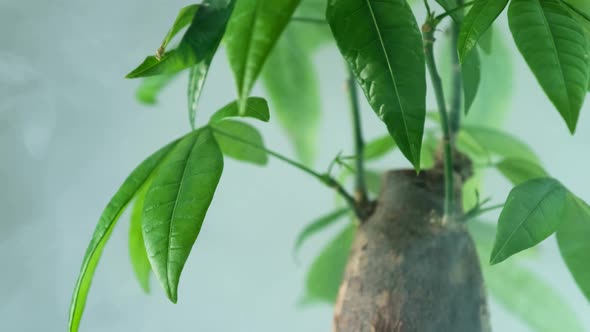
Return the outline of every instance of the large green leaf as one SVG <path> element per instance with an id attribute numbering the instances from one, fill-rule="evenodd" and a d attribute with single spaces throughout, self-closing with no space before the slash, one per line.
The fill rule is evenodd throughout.
<path id="1" fill-rule="evenodd" d="M 380 158 L 384 156 L 396 148 L 395 142 L 390 135 L 385 135 L 376 138 L 370 141 L 365 145 L 364 152 L 364 157 L 366 161 L 375 160 Z"/>
<path id="2" fill-rule="evenodd" d="M 365 93 L 371 106 L 385 124 L 402 152 L 412 163 L 417 170 L 420 166 L 420 151 L 424 129 L 426 85 L 425 72 L 425 61 L 421 34 L 411 9 L 405 0 L 331 0 L 328 6 L 327 15 L 330 26 L 339 48 Z"/>
<path id="3" fill-rule="evenodd" d="M 262 73 L 262 80 L 265 88 L 268 92 L 273 109 L 280 123 L 293 143 L 298 158 L 306 164 L 311 164 L 315 158 L 316 152 L 316 141 L 320 117 L 321 105 L 317 74 L 314 67 L 313 58 L 314 49 L 308 45 L 308 36 L 313 35 L 310 31 L 302 29 L 302 23 L 294 22 L 288 26 L 270 55 Z"/>
<path id="4" fill-rule="evenodd" d="M 140 193 L 137 194 L 133 207 L 130 220 L 129 235 L 128 244 L 129 242 L 129 252 L 132 265 L 135 275 L 140 285 L 145 292 L 149 294 L 150 288 L 150 277 L 151 267 L 145 247 L 142 231 L 142 216 L 145 197 L 149 184 L 147 183 L 143 187 Z"/>
<path id="5" fill-rule="evenodd" d="M 588 42 L 582 27 L 559 0 L 511 0 L 508 13 L 510 29 L 517 46 L 545 92 L 562 116 L 571 132 L 575 131 L 579 113 L 585 98 L 590 75 L 588 63 Z"/>
<path id="6" fill-rule="evenodd" d="M 116 223 L 128 204 L 145 183 L 153 174 L 163 160 L 168 154 L 176 146 L 177 142 L 175 141 L 154 153 L 140 164 L 126 179 L 107 205 L 102 214 L 97 225 L 85 254 L 78 279 L 75 288 L 71 303 L 69 319 L 69 331 L 74 332 L 78 331 L 92 279 L 104 247 L 110 236 Z"/>
<path id="7" fill-rule="evenodd" d="M 166 52 L 159 58 L 156 56 L 149 56 L 135 69 L 127 75 L 127 78 L 134 78 L 173 73 L 193 66 L 203 61 L 210 61 L 210 58 L 214 55 L 225 32 L 228 21 L 233 9 L 236 0 L 205 0 L 200 6 L 193 18 L 192 22 L 179 44 L 177 48 Z"/>
<path id="8" fill-rule="evenodd" d="M 461 70 L 463 86 L 464 102 L 464 106 L 465 114 L 467 114 L 472 106 L 475 100 L 476 95 L 479 88 L 481 77 L 481 66 L 479 53 L 476 48 L 471 53 L 466 56 L 461 64 Z"/>
<path id="9" fill-rule="evenodd" d="M 242 116 L 254 118 L 260 120 L 264 122 L 268 122 L 270 118 L 269 109 L 267 101 L 263 98 L 259 97 L 249 97 L 247 100 L 246 110 Z M 236 117 L 240 116 L 239 111 L 238 101 L 233 101 L 223 107 L 212 115 L 210 119 L 210 123 L 214 123 L 230 117 Z"/>
<path id="10" fill-rule="evenodd" d="M 246 123 L 229 119 L 209 124 L 213 129 L 215 137 L 223 153 L 223 154 L 240 161 L 249 162 L 258 165 L 266 165 L 268 161 L 268 156 L 264 149 L 263 138 L 256 128 Z M 239 137 L 240 140 L 233 139 L 232 137 L 226 136 L 230 134 L 234 137 Z"/>
<path id="11" fill-rule="evenodd" d="M 532 161 L 520 158 L 506 158 L 495 165 L 496 167 L 512 184 L 517 185 L 536 178 L 548 177 L 548 173 L 538 164 Z"/>
<path id="12" fill-rule="evenodd" d="M 136 96 L 139 101 L 144 104 L 149 105 L 156 105 L 159 93 L 175 78 L 178 76 L 176 72 L 172 74 L 167 74 L 147 77 L 143 79 L 136 91 Z"/>
<path id="13" fill-rule="evenodd" d="M 484 34 L 504 9 L 509 1 L 507 0 L 480 0 L 475 3 L 464 18 L 462 23 L 457 45 L 458 52 L 461 62 L 465 61 L 468 55 L 476 45 L 481 36 Z"/>
<path id="14" fill-rule="evenodd" d="M 305 241 L 310 237 L 320 231 L 333 224 L 350 212 L 350 208 L 342 208 L 325 215 L 313 221 L 304 228 L 298 235 L 296 239 L 293 251 L 294 251 L 295 256 Z"/>
<path id="15" fill-rule="evenodd" d="M 469 229 L 475 240 L 486 284 L 492 296 L 505 308 L 516 315 L 536 331 L 543 332 L 568 331 L 577 332 L 583 331 L 581 324 L 572 308 L 556 289 L 526 268 L 523 264 L 523 260 L 518 257 L 495 266 L 489 266 L 486 261 L 492 246 L 492 241 L 495 228 L 490 224 L 477 221 L 469 222 Z"/>
<path id="16" fill-rule="evenodd" d="M 200 231 L 204 217 L 210 204 L 223 169 L 223 157 L 218 145 L 210 129 L 206 127 L 191 133 L 178 142 L 169 155 L 161 164 L 146 195 L 144 207 L 142 228 L 146 248 L 153 271 L 163 287 L 169 299 L 175 303 L 177 299 L 177 292 L 180 275 L 194 243 Z"/>
<path id="17" fill-rule="evenodd" d="M 534 246 L 541 242 L 554 233 L 562 220 L 564 210 L 569 194 L 566 188 L 556 180 L 549 178 L 538 178 L 526 182 L 514 188 L 510 193 L 499 218 L 496 238 L 490 260 L 491 264 L 497 264 L 516 253 Z"/>
<path id="18" fill-rule="evenodd" d="M 350 224 L 325 246 L 311 265 L 307 273 L 306 280 L 306 289 L 303 301 L 305 303 L 321 301 L 320 302 L 334 303 L 336 299 L 340 283 L 343 277 L 350 250 L 356 229 L 356 225 Z"/>
<path id="19" fill-rule="evenodd" d="M 589 263 L 590 257 L 590 206 L 580 199 L 571 194 L 569 199 L 567 213 L 562 223 L 557 230 L 556 234 L 560 252 L 567 266 L 579 287 L 588 300 L 590 300 L 590 267 Z"/>
<path id="20" fill-rule="evenodd" d="M 246 100 L 266 60 L 301 0 L 240 0 L 236 6 L 234 13 L 228 26 L 227 34 L 225 38 L 229 61 L 235 76 L 240 104 L 240 113 L 244 112 Z"/>

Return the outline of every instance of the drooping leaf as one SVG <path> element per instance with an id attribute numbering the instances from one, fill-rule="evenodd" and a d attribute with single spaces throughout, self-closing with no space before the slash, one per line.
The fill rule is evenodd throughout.
<path id="1" fill-rule="evenodd" d="M 135 69 L 126 76 L 128 78 L 134 78 L 165 74 L 170 74 L 190 67 L 202 61 L 206 61 L 214 55 L 225 32 L 228 21 L 233 9 L 236 0 L 204 0 L 195 14 L 191 24 L 184 35 L 177 48 L 166 52 L 159 59 L 155 56 L 149 56 Z"/>
<path id="2" fill-rule="evenodd" d="M 590 74 L 588 63 L 588 42 L 582 27 L 559 0 L 513 0 L 510 4 L 508 13 L 510 29 L 517 46 L 546 94 L 555 106 L 565 121 L 569 129 L 573 133 L 576 127 L 578 116 L 586 95 Z"/>
<path id="3" fill-rule="evenodd" d="M 580 289 L 590 302 L 590 268 L 589 264 L 590 252 L 590 216 L 590 206 L 580 199 L 571 194 L 569 199 L 567 213 L 563 221 L 557 230 L 556 235 L 560 252 L 568 268 Z"/>
<path id="4" fill-rule="evenodd" d="M 542 332 L 567 331 L 583 332 L 582 325 L 571 307 L 552 285 L 542 280 L 523 265 L 520 256 L 515 259 L 506 261 L 499 265 L 489 266 L 486 260 L 492 248 L 492 241 L 495 228 L 490 224 L 477 221 L 468 223 L 470 232 L 474 238 L 480 259 L 485 281 L 492 297 L 498 301 L 501 305 L 514 314 L 536 331 Z"/>
<path id="5" fill-rule="evenodd" d="M 481 66 L 479 52 L 478 54 L 477 49 L 473 49 L 468 55 L 466 55 L 461 64 L 461 70 L 463 85 L 464 102 L 464 106 L 465 114 L 467 114 L 472 106 L 478 91 L 480 83 L 481 77 Z"/>
<path id="6" fill-rule="evenodd" d="M 539 159 L 535 152 L 526 144 L 511 134 L 495 129 L 479 126 L 465 125 L 462 129 L 465 134 L 469 136 L 470 139 L 486 151 L 501 157 L 509 158 L 513 157 L 527 160 L 538 163 Z"/>
<path id="7" fill-rule="evenodd" d="M 210 124 L 213 129 L 214 134 L 223 154 L 240 161 L 249 162 L 258 165 L 266 165 L 268 161 L 267 153 L 263 149 L 264 145 L 262 136 L 256 128 L 246 123 L 234 120 L 228 119 Z M 241 140 L 237 140 L 232 137 L 237 137 Z M 230 138 L 227 134 L 232 134 Z"/>
<path id="8" fill-rule="evenodd" d="M 447 12 L 451 12 L 450 16 L 452 17 L 455 22 L 460 22 L 463 20 L 464 12 L 461 10 L 453 10 L 459 7 L 459 2 L 456 0 L 436 0 L 437 3 Z"/>
<path id="9" fill-rule="evenodd" d="M 78 279 L 75 288 L 71 303 L 68 326 L 70 332 L 77 332 L 79 327 L 92 279 L 104 247 L 110 236 L 116 223 L 128 204 L 144 184 L 153 174 L 164 159 L 176 145 L 178 141 L 174 141 L 156 152 L 142 162 L 126 179 L 107 205 L 102 214 L 96 227 L 91 240 L 85 254 Z"/>
<path id="10" fill-rule="evenodd" d="M 364 152 L 364 158 L 366 161 L 375 160 L 380 158 L 384 156 L 396 148 L 395 142 L 390 135 L 385 135 L 376 138 L 370 141 L 365 145 Z"/>
<path id="11" fill-rule="evenodd" d="M 457 45 L 458 52 L 461 62 L 464 62 L 468 55 L 476 45 L 481 36 L 484 34 L 504 9 L 508 3 L 508 0 L 482 0 L 474 3 L 470 10 L 464 18 L 462 23 Z"/>
<path id="12" fill-rule="evenodd" d="M 347 214 L 350 213 L 350 208 L 342 208 L 337 210 L 323 216 L 313 221 L 304 228 L 298 235 L 296 239 L 293 251 L 295 256 L 297 253 L 305 241 L 313 235 L 338 221 Z"/>
<path id="13" fill-rule="evenodd" d="M 336 299 L 340 283 L 343 277 L 349 253 L 356 229 L 356 225 L 350 224 L 325 246 L 311 265 L 306 277 L 306 288 L 303 303 L 320 302 L 334 303 Z"/>
<path id="14" fill-rule="evenodd" d="M 157 102 L 157 98 L 159 94 L 173 79 L 177 77 L 176 73 L 148 77 L 144 78 L 139 86 L 136 91 L 136 96 L 139 101 L 144 104 L 149 105 L 155 105 Z"/>
<path id="15" fill-rule="evenodd" d="M 268 122 L 270 118 L 269 109 L 267 101 L 263 98 L 259 97 L 248 97 L 246 107 L 243 117 L 249 117 L 254 118 L 260 120 L 264 122 Z M 233 101 L 223 107 L 212 115 L 210 119 L 210 123 L 218 122 L 226 118 L 232 117 L 236 117 L 240 116 L 239 111 L 238 101 Z"/>
<path id="16" fill-rule="evenodd" d="M 373 109 L 385 124 L 401 151 L 417 170 L 420 166 L 420 154 L 425 118 L 425 98 L 426 94 L 425 61 L 421 34 L 411 9 L 405 0 L 331 0 L 328 6 L 327 15 L 329 23 L 341 53 L 347 61 Z"/>
<path id="17" fill-rule="evenodd" d="M 287 30 L 293 30 L 296 34 L 307 37 L 300 41 L 302 47 L 311 52 L 317 51 L 317 49 L 333 41 L 332 35 L 328 25 L 318 24 L 310 24 L 292 19 L 292 23 L 288 25 Z M 321 20 L 325 19 L 326 4 L 327 0 L 301 0 L 301 2 L 292 18 L 312 18 Z"/>
<path id="18" fill-rule="evenodd" d="M 143 187 L 140 193 L 137 194 L 133 207 L 130 220 L 129 236 L 128 241 L 130 258 L 135 275 L 142 289 L 148 294 L 150 290 L 150 278 L 151 266 L 147 254 L 143 238 L 141 222 L 145 197 L 149 183 L 146 183 Z"/>
<path id="19" fill-rule="evenodd" d="M 536 178 L 548 177 L 547 172 L 538 164 L 529 160 L 518 158 L 506 158 L 496 164 L 496 167 L 512 184 L 517 185 Z"/>
<path id="20" fill-rule="evenodd" d="M 143 213 L 142 229 L 147 252 L 153 271 L 163 287 L 169 299 L 175 303 L 177 299 L 177 292 L 180 275 L 194 243 L 200 231 L 204 217 L 210 204 L 223 169 L 223 157 L 215 138 L 208 127 L 204 127 L 185 136 L 173 149 L 168 156 L 161 164 L 146 195 Z"/>
<path id="21" fill-rule="evenodd" d="M 544 240 L 556 231 L 562 219 L 564 210 L 568 197 L 568 191 L 556 180 L 549 178 L 538 178 L 523 183 L 515 187 L 510 193 L 499 218 L 495 243 L 491 254 L 490 263 L 495 264 L 502 262 L 507 258 L 525 249 L 531 248 Z"/>
<path id="22" fill-rule="evenodd" d="M 298 158 L 305 164 L 312 164 L 316 155 L 316 141 L 318 132 L 321 109 L 321 103 L 319 91 L 318 80 L 313 61 L 313 55 L 314 49 L 308 43 L 308 37 L 313 34 L 308 30 L 302 30 L 303 23 L 293 22 L 286 29 L 270 55 L 262 72 L 262 81 L 269 95 L 273 109 L 281 125 L 289 137 L 295 149 Z"/>
<path id="23" fill-rule="evenodd" d="M 213 58 L 213 54 L 208 58 L 204 59 L 189 69 L 189 80 L 187 94 L 188 102 L 188 106 L 189 122 L 193 130 L 195 129 L 195 125 L 196 115 L 199 100 L 208 74 L 209 68 Z"/>
<path id="24" fill-rule="evenodd" d="M 235 77 L 239 97 L 240 113 L 244 113 L 246 100 L 265 62 L 301 0 L 240 0 L 236 6 L 234 13 L 230 21 L 225 39 L 229 61 Z"/>
<path id="25" fill-rule="evenodd" d="M 162 43 L 160 48 L 163 52 L 166 48 L 169 42 L 183 29 L 193 22 L 193 19 L 196 13 L 199 8 L 199 4 L 193 4 L 182 8 L 179 12 L 172 26 L 166 35 Z"/>

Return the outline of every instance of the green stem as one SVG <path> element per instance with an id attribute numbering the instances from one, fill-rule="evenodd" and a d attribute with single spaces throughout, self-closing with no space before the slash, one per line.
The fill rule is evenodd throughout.
<path id="1" fill-rule="evenodd" d="M 443 151 L 444 165 L 445 199 L 444 210 L 446 219 L 452 219 L 455 210 L 454 203 L 454 197 L 453 159 L 451 141 L 451 134 L 444 95 L 442 82 L 436 66 L 433 49 L 433 45 L 435 40 L 434 35 L 436 24 L 433 20 L 433 18 L 430 14 L 427 21 L 422 28 L 424 39 L 424 46 L 426 62 L 430 75 L 440 115 L 441 128 L 443 133 Z"/>
<path id="2" fill-rule="evenodd" d="M 450 120 L 449 125 L 451 133 L 452 144 L 453 144 L 455 135 L 460 130 L 462 95 L 463 96 L 461 67 L 457 50 L 457 46 L 461 24 L 462 23 L 454 22 L 452 24 L 451 48 L 452 74 L 452 84 L 451 103 L 449 113 Z M 463 0 L 458 0 L 458 4 L 462 4 Z"/>
<path id="3" fill-rule="evenodd" d="M 364 144 L 361 125 L 360 110 L 357 88 L 353 73 L 349 68 L 349 73 L 347 81 L 347 87 L 351 110 L 354 135 L 356 161 L 356 173 L 355 194 L 357 202 L 361 207 L 368 202 L 368 198 L 365 178 L 364 159 Z"/>
<path id="4" fill-rule="evenodd" d="M 235 141 L 236 141 L 262 151 L 296 168 L 313 177 L 334 190 L 341 195 L 355 212 L 359 218 L 364 217 L 357 205 L 355 199 L 343 188 L 341 184 L 328 174 L 321 174 L 310 168 L 296 161 L 264 147 L 219 129 L 213 126 L 209 126 L 215 133 L 220 134 Z"/>

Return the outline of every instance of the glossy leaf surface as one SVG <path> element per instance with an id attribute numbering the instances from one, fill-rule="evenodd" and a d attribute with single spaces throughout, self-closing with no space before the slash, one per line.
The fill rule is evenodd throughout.
<path id="1" fill-rule="evenodd" d="M 528 181 L 514 188 L 510 193 L 499 218 L 496 238 L 490 260 L 491 264 L 496 264 L 521 251 L 533 247 L 554 233 L 562 220 L 564 210 L 569 193 L 558 181 L 550 178 L 541 178 Z"/>
<path id="2" fill-rule="evenodd" d="M 223 169 L 223 157 L 218 145 L 210 129 L 206 127 L 191 133 L 183 138 L 174 148 L 160 166 L 146 195 L 144 207 L 142 229 L 147 252 L 153 271 L 163 287 L 167 295 L 172 302 L 177 302 L 177 292 L 180 275 L 194 243 L 200 231 L 204 218 L 212 199 Z"/>
<path id="3" fill-rule="evenodd" d="M 588 42 L 582 27 L 559 0 L 511 0 L 508 13 L 510 29 L 517 46 L 546 94 L 555 106 L 565 121 L 572 134 L 575 130 L 580 110 L 587 92 L 589 79 L 588 52 Z"/>
<path id="4" fill-rule="evenodd" d="M 263 139 L 261 135 L 256 128 L 246 123 L 228 119 L 211 124 L 214 134 L 223 154 L 240 161 L 249 162 L 258 165 L 266 165 L 268 161 L 267 153 L 263 150 L 264 146 Z M 222 133 L 230 133 L 233 137 L 237 137 L 241 140 L 237 140 Z M 244 143 L 244 141 L 249 143 Z"/>
<path id="5" fill-rule="evenodd" d="M 96 227 L 89 245 L 86 251 L 78 279 L 74 291 L 71 303 L 69 321 L 69 331 L 74 332 L 78 331 L 92 279 L 104 247 L 110 236 L 117 221 L 129 203 L 144 184 L 154 173 L 160 164 L 175 146 L 177 142 L 175 141 L 154 153 L 140 164 L 129 176 L 124 182 L 107 205 L 102 214 Z"/>
<path id="6" fill-rule="evenodd" d="M 301 0 L 240 0 L 237 4 L 229 25 L 225 40 L 229 61 L 235 77 L 240 103 L 239 102 L 241 114 L 244 110 L 246 100 L 268 57 Z"/>
<path id="7" fill-rule="evenodd" d="M 150 289 L 150 278 L 151 266 L 147 254 L 143 238 L 141 222 L 146 191 L 150 184 L 146 184 L 136 196 L 131 215 L 130 222 L 128 242 L 129 246 L 129 253 L 134 273 L 140 285 L 144 292 L 149 293 Z"/>
<path id="8" fill-rule="evenodd" d="M 474 48 L 480 38 L 492 24 L 504 9 L 508 3 L 508 0 L 482 0 L 475 2 L 469 11 L 465 16 L 462 23 L 457 45 L 459 57 L 462 63 L 466 59 L 469 54 Z"/>
<path id="9" fill-rule="evenodd" d="M 264 122 L 268 122 L 270 118 L 268 102 L 264 98 L 258 97 L 249 97 L 247 101 L 246 109 L 243 115 L 245 117 L 249 117 L 254 118 L 260 120 Z M 238 101 L 233 101 L 223 107 L 212 115 L 210 119 L 210 123 L 214 123 L 222 120 L 226 118 L 235 117 L 240 117 L 239 110 Z"/>
<path id="10" fill-rule="evenodd" d="M 417 170 L 420 166 L 420 151 L 424 129 L 426 88 L 425 69 L 425 60 L 421 34 L 410 6 L 403 0 L 331 0 L 328 6 L 327 17 L 340 51 L 348 63 L 374 111 L 385 124 L 400 149 Z"/>

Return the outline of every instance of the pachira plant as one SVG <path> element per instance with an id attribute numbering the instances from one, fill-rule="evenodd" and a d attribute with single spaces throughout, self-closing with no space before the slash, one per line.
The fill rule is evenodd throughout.
<path id="1" fill-rule="evenodd" d="M 274 157 L 317 179 L 320 185 L 329 186 L 340 199 L 332 211 L 303 228 L 295 244 L 295 252 L 313 235 L 339 221 L 345 226 L 309 267 L 303 303 L 334 302 L 334 331 L 490 331 L 486 291 L 538 331 L 581 331 L 581 324 L 556 292 L 521 263 L 528 255 L 511 256 L 534 247 L 555 233 L 561 256 L 583 294 L 590 300 L 590 206 L 547 173 L 532 148 L 498 127 L 510 89 L 510 54 L 497 27 L 492 34 L 493 23 L 505 11 L 514 42 L 550 102 L 563 120 L 554 126 L 566 126 L 573 135 L 590 82 L 590 4 L 584 0 L 422 0 L 207 0 L 182 9 L 157 51 L 126 76 L 143 79 L 137 97 L 144 103 L 155 103 L 160 90 L 182 72 L 188 71 L 188 118 L 193 130 L 175 139 L 145 159 L 129 175 L 104 210 L 86 252 L 71 303 L 69 331 L 78 331 L 91 282 L 102 252 L 122 213 L 132 204 L 128 252 L 140 286 L 148 291 L 152 272 L 170 300 L 176 304 L 181 273 L 199 233 L 224 168 L 224 157 L 262 166 Z M 336 154 L 325 173 L 312 168 L 321 103 L 313 57 L 321 46 L 338 47 L 347 76 L 346 89 L 350 115 L 354 145 L 350 153 Z M 237 99 L 211 113 L 208 123 L 196 122 L 196 114 L 213 110 L 200 110 L 199 101 L 212 61 L 222 46 L 235 77 Z M 290 158 L 267 147 L 255 125 L 266 125 L 274 115 L 291 139 L 298 158 Z M 496 170 L 514 185 L 503 204 L 491 204 L 489 199 L 480 199 L 482 173 Z M 366 141 L 361 128 L 361 114 L 361 104 L 366 102 L 383 123 L 383 130 Z M 376 171 L 373 162 L 397 150 L 413 165 L 410 169 Z M 259 78 L 266 89 L 270 103 L 250 93 Z M 494 209 L 502 209 L 497 223 L 486 222 L 482 215 Z M 434 105 L 427 105 L 427 88 L 435 98 Z M 416 13 L 426 17 L 418 24 Z"/>

